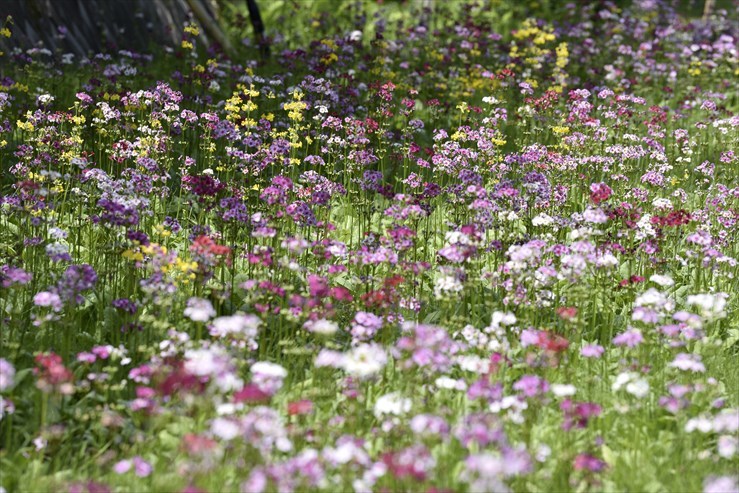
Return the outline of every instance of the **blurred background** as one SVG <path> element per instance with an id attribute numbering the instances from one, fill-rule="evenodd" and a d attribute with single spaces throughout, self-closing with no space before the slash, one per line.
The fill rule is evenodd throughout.
<path id="1" fill-rule="evenodd" d="M 468 8 L 468 3 L 455 0 L 1 0 L 0 5 L 0 19 L 13 34 L 8 38 L 0 36 L 0 50 L 10 53 L 32 49 L 48 50 L 56 57 L 71 53 L 79 57 L 90 57 L 94 54 L 124 50 L 139 52 L 156 52 L 159 47 L 175 49 L 182 40 L 183 25 L 190 24 L 198 26 L 201 44 L 233 56 L 254 50 L 266 56 L 266 48 L 272 40 L 297 45 L 316 37 L 316 31 L 326 26 L 337 26 L 339 20 L 351 20 L 354 28 L 364 34 L 363 39 L 374 39 L 374 16 L 382 9 L 388 22 L 401 21 L 412 16 L 425 15 L 432 29 L 435 19 L 452 9 Z M 568 7 L 568 2 L 559 0 L 519 1 L 499 0 L 478 0 L 480 11 L 484 11 L 497 32 L 502 33 L 527 17 L 556 20 L 560 12 Z M 699 20 L 707 20 L 712 13 L 720 9 L 735 13 L 739 7 L 738 0 L 622 0 L 585 2 L 578 0 L 578 4 L 588 3 L 603 7 L 636 8 L 656 12 L 668 8 Z"/>

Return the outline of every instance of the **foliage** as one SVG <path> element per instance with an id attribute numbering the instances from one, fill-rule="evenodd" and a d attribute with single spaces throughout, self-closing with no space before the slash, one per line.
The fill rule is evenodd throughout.
<path id="1" fill-rule="evenodd" d="M 737 292 L 739 288 L 739 183 L 736 24 L 720 9 L 707 22 L 685 19 L 663 2 L 643 1 L 629 7 L 551 2 L 552 12 L 524 19 L 524 2 L 444 3 L 428 15 L 398 3 L 278 3 L 264 8 L 273 44 L 273 58 L 264 64 L 247 40 L 238 59 L 197 44 L 197 27 L 184 25 L 180 44 L 149 54 L 125 52 L 78 61 L 36 49 L 5 54 L 0 103 L 0 485 L 7 491 L 736 491 L 739 402 Z"/>

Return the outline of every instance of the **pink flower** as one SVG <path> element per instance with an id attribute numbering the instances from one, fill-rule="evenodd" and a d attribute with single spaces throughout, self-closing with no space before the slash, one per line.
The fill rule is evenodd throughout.
<path id="1" fill-rule="evenodd" d="M 604 354 L 604 349 L 602 346 L 595 344 L 590 344 L 584 346 L 581 350 L 581 356 L 588 358 L 599 358 Z"/>
<path id="2" fill-rule="evenodd" d="M 139 477 L 147 477 L 152 473 L 153 469 L 150 463 L 149 463 L 139 456 L 135 456 L 133 459 L 120 461 L 113 466 L 114 473 L 120 474 L 124 474 L 130 471 L 133 466 L 135 474 Z"/>

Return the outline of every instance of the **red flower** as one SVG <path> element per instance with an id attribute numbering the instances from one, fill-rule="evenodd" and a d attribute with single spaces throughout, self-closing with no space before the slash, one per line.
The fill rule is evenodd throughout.
<path id="1" fill-rule="evenodd" d="M 558 307 L 556 310 L 556 314 L 561 318 L 566 321 L 570 321 L 574 320 L 577 315 L 578 311 L 576 307 Z"/>
<path id="2" fill-rule="evenodd" d="M 37 387 L 45 392 L 49 392 L 53 390 L 58 390 L 65 394 L 71 394 L 73 391 L 71 384 L 74 378 L 72 372 L 64 366 L 61 356 L 52 352 L 37 355 L 35 361 L 38 367 L 34 369 L 34 373 L 38 378 L 37 383 Z"/>
<path id="3" fill-rule="evenodd" d="M 313 405 L 312 401 L 308 400 L 300 400 L 288 403 L 287 408 L 288 415 L 303 415 L 312 413 L 313 409 Z"/>

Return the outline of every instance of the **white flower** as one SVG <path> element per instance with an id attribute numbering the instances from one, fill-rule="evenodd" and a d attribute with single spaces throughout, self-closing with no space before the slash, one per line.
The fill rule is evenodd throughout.
<path id="1" fill-rule="evenodd" d="M 243 380 L 234 373 L 230 372 L 226 372 L 215 377 L 215 382 L 216 386 L 223 392 L 238 391 L 242 389 L 244 384 Z"/>
<path id="2" fill-rule="evenodd" d="M 652 306 L 659 307 L 668 305 L 669 307 L 670 303 L 666 296 L 654 288 L 650 288 L 645 292 L 638 296 L 635 300 L 634 305 L 637 306 Z"/>
<path id="3" fill-rule="evenodd" d="M 237 437 L 240 432 L 240 428 L 237 422 L 230 419 L 218 417 L 212 421 L 210 429 L 213 434 L 223 440 L 229 441 Z"/>
<path id="4" fill-rule="evenodd" d="M 711 420 L 703 416 L 698 416 L 700 417 L 692 418 L 685 424 L 685 431 L 689 433 L 697 430 L 703 433 L 710 433 L 713 429 L 713 424 Z"/>
<path id="5" fill-rule="evenodd" d="M 656 236 L 656 232 L 654 228 L 651 223 L 652 216 L 649 214 L 645 214 L 638 220 L 636 225 L 638 229 L 638 231 L 635 236 L 636 238 L 640 240 L 648 237 L 652 237 Z"/>
<path id="6" fill-rule="evenodd" d="M 38 451 L 42 450 L 46 447 L 48 443 L 46 439 L 41 436 L 39 436 L 34 439 L 32 443 L 34 444 L 36 451 Z"/>
<path id="7" fill-rule="evenodd" d="M 252 374 L 258 374 L 263 375 L 267 377 L 280 378 L 285 378 L 288 372 L 285 368 L 277 364 L 269 362 L 256 362 L 250 367 Z"/>
<path id="8" fill-rule="evenodd" d="M 216 315 L 216 313 L 210 301 L 201 298 L 191 297 L 187 303 L 187 307 L 184 311 L 185 316 L 196 322 L 206 322 Z"/>
<path id="9" fill-rule="evenodd" d="M 739 429 L 739 409 L 733 408 L 735 409 L 725 409 L 714 417 L 712 426 L 713 430 L 719 433 L 736 433 Z"/>
<path id="10" fill-rule="evenodd" d="M 339 330 L 339 326 L 334 322 L 329 320 L 323 319 L 318 320 L 306 322 L 303 327 L 310 332 L 322 335 L 329 336 L 334 334 Z"/>
<path id="11" fill-rule="evenodd" d="M 445 235 L 445 240 L 450 244 L 460 244 L 465 245 L 470 243 L 469 236 L 461 232 L 457 231 L 448 231 Z"/>
<path id="12" fill-rule="evenodd" d="M 345 371 L 351 375 L 364 379 L 372 376 L 378 373 L 383 369 L 387 362 L 387 355 L 384 349 L 380 346 L 371 342 L 370 344 L 360 344 L 344 356 L 341 363 Z"/>
<path id="13" fill-rule="evenodd" d="M 513 313 L 505 312 L 497 312 L 497 311 L 492 314 L 491 323 L 494 325 L 498 324 L 507 326 L 515 324 L 517 320 L 515 315 Z"/>
<path id="14" fill-rule="evenodd" d="M 464 391 L 467 387 L 466 383 L 462 380 L 456 380 L 451 378 L 447 376 L 443 376 L 436 379 L 434 383 L 435 386 L 440 389 L 457 390 Z"/>
<path id="15" fill-rule="evenodd" d="M 626 386 L 626 391 L 631 394 L 638 398 L 643 398 L 647 396 L 649 392 L 650 388 L 648 382 L 644 379 L 640 379 L 630 382 Z"/>
<path id="16" fill-rule="evenodd" d="M 616 378 L 612 385 L 612 391 L 615 392 L 625 387 L 626 392 L 638 398 L 642 398 L 648 395 L 650 389 L 649 384 L 645 379 L 641 378 L 638 373 L 632 372 L 621 372 Z"/>
<path id="17" fill-rule="evenodd" d="M 314 365 L 319 368 L 322 367 L 343 368 L 346 358 L 344 354 L 338 351 L 329 350 L 324 348 L 320 351 L 315 360 Z"/>
<path id="18" fill-rule="evenodd" d="M 562 397 L 575 395 L 577 389 L 574 385 L 568 384 L 551 384 L 551 390 L 553 394 L 559 397 Z"/>
<path id="19" fill-rule="evenodd" d="M 488 373 L 490 365 L 490 359 L 484 358 L 474 355 L 461 355 L 456 358 L 456 362 L 462 370 L 480 374 Z"/>
<path id="20" fill-rule="evenodd" d="M 412 402 L 409 398 L 403 398 L 399 393 L 395 392 L 393 393 L 385 394 L 377 399 L 374 406 L 374 414 L 379 419 L 386 415 L 390 415 L 399 416 L 407 413 L 411 410 Z"/>
<path id="21" fill-rule="evenodd" d="M 222 349 L 215 346 L 211 348 L 187 350 L 185 353 L 185 360 L 184 367 L 187 372 L 193 375 L 200 376 L 214 376 L 229 370 L 229 359 Z"/>
<path id="22" fill-rule="evenodd" d="M 675 284 L 673 279 L 667 275 L 663 275 L 655 274 L 650 277 L 650 281 L 654 282 L 662 287 L 669 287 Z"/>
<path id="23" fill-rule="evenodd" d="M 613 254 L 609 253 L 605 253 L 599 256 L 598 256 L 596 260 L 596 264 L 601 267 L 614 267 L 619 265 L 619 261 Z"/>
<path id="24" fill-rule="evenodd" d="M 434 293 L 436 298 L 442 298 L 450 293 L 457 293 L 463 291 L 463 285 L 455 275 L 441 275 L 436 281 L 434 288 Z"/>
<path id="25" fill-rule="evenodd" d="M 258 334 L 258 328 L 262 322 L 257 316 L 249 314 L 247 315 L 236 315 L 219 317 L 213 320 L 212 324 L 209 331 L 211 336 L 216 337 L 244 337 L 250 342 L 250 349 L 256 349 L 256 338 Z"/>
<path id="26" fill-rule="evenodd" d="M 670 200 L 666 198 L 657 198 L 652 201 L 653 207 L 657 210 L 663 211 L 668 210 L 672 210 L 673 206 Z"/>
<path id="27" fill-rule="evenodd" d="M 45 105 L 47 105 L 51 103 L 55 100 L 54 96 L 52 96 L 49 94 L 42 94 L 37 97 L 38 104 L 39 103 Z"/>
<path id="28" fill-rule="evenodd" d="M 732 457 L 736 454 L 739 443 L 736 437 L 728 435 L 721 435 L 718 440 L 718 452 L 720 456 L 727 459 Z"/>
<path id="29" fill-rule="evenodd" d="M 532 224 L 535 226 L 546 226 L 551 224 L 555 221 L 553 218 L 545 213 L 540 213 L 532 219 Z"/>
<path id="30" fill-rule="evenodd" d="M 702 316 L 708 319 L 716 319 L 725 317 L 726 313 L 724 310 L 728 297 L 728 293 L 719 293 L 715 294 L 700 294 L 688 296 L 687 301 L 687 305 L 698 306 Z"/>
<path id="31" fill-rule="evenodd" d="M 236 411 L 243 407 L 243 404 L 239 403 L 240 404 L 228 403 L 221 403 L 216 408 L 216 413 L 220 416 L 228 415 L 232 415 L 236 413 Z"/>
<path id="32" fill-rule="evenodd" d="M 251 366 L 252 382 L 257 385 L 259 389 L 273 396 L 282 386 L 283 380 L 288 374 L 287 370 L 283 367 L 277 364 L 269 362 L 256 362 Z"/>

